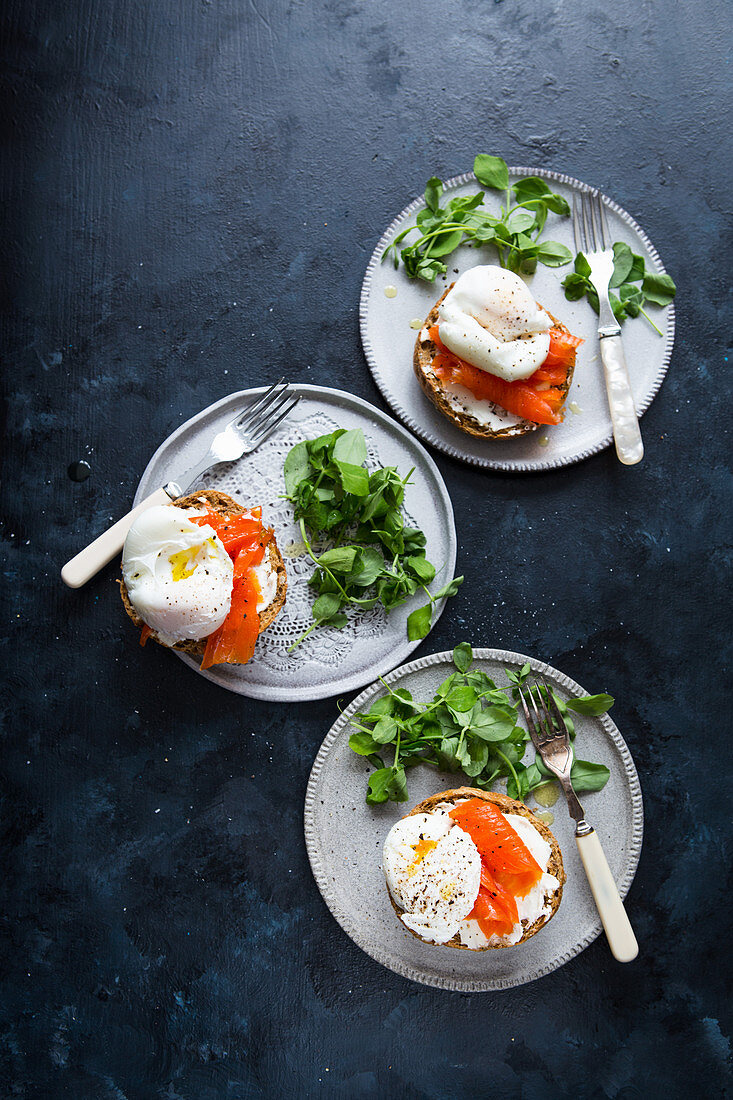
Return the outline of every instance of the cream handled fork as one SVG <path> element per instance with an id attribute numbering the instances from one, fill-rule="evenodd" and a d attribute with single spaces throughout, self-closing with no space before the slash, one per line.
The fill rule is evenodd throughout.
<path id="1" fill-rule="evenodd" d="M 612 953 L 617 960 L 623 962 L 632 961 L 638 954 L 638 945 L 599 839 L 594 829 L 585 819 L 583 808 L 573 788 L 570 776 L 573 758 L 566 725 L 550 688 L 545 681 L 542 692 L 537 685 L 518 688 L 529 732 L 535 747 L 547 769 L 557 777 L 566 796 L 569 812 L 576 824 L 575 838 L 579 853 L 599 915 Z"/>
<path id="2" fill-rule="evenodd" d="M 273 385 L 254 403 L 239 411 L 230 423 L 213 440 L 207 454 L 198 464 L 154 492 L 68 562 L 61 571 L 62 580 L 70 587 L 77 588 L 83 585 L 121 551 L 128 531 L 137 517 L 153 505 L 166 504 L 192 491 L 206 472 L 219 463 L 233 461 L 256 449 L 292 411 L 300 400 L 282 380 Z"/>
<path id="3" fill-rule="evenodd" d="M 576 251 L 583 253 L 590 267 L 590 280 L 597 291 L 599 302 L 599 323 L 598 332 L 615 445 L 619 460 L 626 465 L 633 465 L 642 460 L 644 450 L 624 353 L 620 327 L 613 313 L 609 298 L 609 286 L 614 266 L 613 253 L 602 198 L 598 192 L 582 191 L 579 211 L 577 196 L 573 196 L 573 226 Z"/>

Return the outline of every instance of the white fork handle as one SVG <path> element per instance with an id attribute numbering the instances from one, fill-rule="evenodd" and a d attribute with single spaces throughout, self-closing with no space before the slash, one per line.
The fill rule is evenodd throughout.
<path id="1" fill-rule="evenodd" d="M 576 836 L 576 841 L 593 897 L 605 931 L 612 954 L 620 962 L 631 962 L 638 954 L 638 944 L 627 915 L 598 837 L 594 830 L 585 835 Z"/>
<path id="2" fill-rule="evenodd" d="M 600 337 L 600 349 L 604 368 L 609 407 L 612 421 L 615 445 L 618 457 L 623 464 L 632 465 L 641 461 L 644 451 L 639 425 L 634 403 L 622 342 L 621 335 L 608 335 Z"/>
<path id="3" fill-rule="evenodd" d="M 122 550 L 125 538 L 135 519 L 143 512 L 152 506 L 171 503 L 171 498 L 164 488 L 160 488 L 133 509 L 64 565 L 61 571 L 61 577 L 65 584 L 72 588 L 78 588 L 85 584 Z"/>

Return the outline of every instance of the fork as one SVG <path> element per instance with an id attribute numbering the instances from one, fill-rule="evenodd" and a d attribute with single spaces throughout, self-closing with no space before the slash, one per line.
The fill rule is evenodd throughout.
<path id="1" fill-rule="evenodd" d="M 180 497 L 192 491 L 199 481 L 212 467 L 221 463 L 234 461 L 256 449 L 294 409 L 300 400 L 300 396 L 292 397 L 289 385 L 282 378 L 268 389 L 256 403 L 239 412 L 212 441 L 208 452 L 200 462 L 180 476 L 177 481 L 166 483 L 165 492 L 171 487 L 173 497 Z"/>
<path id="2" fill-rule="evenodd" d="M 575 193 L 573 197 L 573 228 L 576 252 L 582 252 L 590 267 L 590 279 L 599 297 L 599 324 L 598 331 L 615 446 L 619 460 L 626 465 L 633 465 L 641 461 L 644 451 L 621 338 L 621 329 L 613 313 L 609 298 L 609 285 L 614 265 L 613 254 L 603 201 L 599 191 L 581 191 L 580 210 Z"/>
<path id="3" fill-rule="evenodd" d="M 300 396 L 293 396 L 288 384 L 282 378 L 269 388 L 255 403 L 240 409 L 230 423 L 212 440 L 209 450 L 202 460 L 173 481 L 158 489 L 64 565 L 61 571 L 61 578 L 68 587 L 77 588 L 83 585 L 121 551 L 129 529 L 140 514 L 155 505 L 166 504 L 192 491 L 207 472 L 220 463 L 234 461 L 256 449 L 294 409 L 300 400 Z"/>
<path id="4" fill-rule="evenodd" d="M 599 915 L 612 953 L 617 960 L 623 962 L 632 961 L 638 954 L 638 945 L 597 834 L 586 820 L 582 806 L 574 790 L 570 776 L 573 759 L 567 727 L 551 689 L 543 678 L 542 691 L 537 683 L 526 688 L 517 687 L 532 741 L 544 764 L 559 780 L 567 800 L 569 812 L 576 824 L 575 838 L 579 853 Z"/>

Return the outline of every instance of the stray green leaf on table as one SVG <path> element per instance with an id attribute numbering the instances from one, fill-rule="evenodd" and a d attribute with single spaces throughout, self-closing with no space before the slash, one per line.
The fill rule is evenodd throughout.
<path id="1" fill-rule="evenodd" d="M 395 467 L 378 468 L 371 474 L 365 467 L 368 449 L 361 429 L 339 429 L 324 436 L 296 444 L 287 455 L 284 466 L 286 495 L 293 503 L 305 547 L 316 567 L 309 583 L 318 592 L 312 608 L 313 623 L 294 644 L 293 649 L 319 625 L 341 628 L 348 622 L 345 610 L 349 606 L 366 610 L 380 603 L 388 612 L 422 591 L 428 602 L 412 611 L 407 620 L 408 637 L 413 641 L 425 637 L 431 628 L 433 607 L 438 601 L 456 594 L 463 577 L 453 578 L 434 595 L 427 587 L 436 577 L 436 568 L 425 556 L 426 535 L 419 529 L 405 525 L 402 509 L 405 488 L 412 471 L 402 478 Z M 398 777 L 375 779 L 374 796 L 395 798 L 402 785 Z M 331 544 L 318 554 L 312 545 L 315 540 Z"/>
<path id="2" fill-rule="evenodd" d="M 406 689 L 393 690 L 385 683 L 388 693 L 375 701 L 367 712 L 358 712 L 350 721 L 354 730 L 349 739 L 350 749 L 368 759 L 374 769 L 369 778 L 366 795 L 367 804 L 408 800 L 406 769 L 422 764 L 450 772 L 462 771 L 474 787 L 492 790 L 498 780 L 506 780 L 508 796 L 522 800 L 552 777 L 537 754 L 530 764 L 523 763 L 530 735 L 518 722 L 518 688 L 532 672 L 528 662 L 519 671 L 506 669 L 507 684 L 499 687 L 485 672 L 472 668 L 473 650 L 465 641 L 454 648 L 453 659 L 456 670 L 444 680 L 429 703 L 416 702 Z M 614 704 L 611 695 L 602 694 L 564 701 L 552 691 L 572 739 L 576 733 L 570 712 L 596 716 L 604 713 Z M 571 775 L 577 793 L 601 790 L 611 774 L 605 765 L 574 759 Z"/>

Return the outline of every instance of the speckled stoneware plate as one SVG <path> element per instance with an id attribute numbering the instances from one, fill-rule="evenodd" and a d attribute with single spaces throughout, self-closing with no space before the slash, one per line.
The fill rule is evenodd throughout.
<path id="1" fill-rule="evenodd" d="M 352 940 L 377 961 L 405 977 L 434 987 L 470 992 L 498 990 L 532 981 L 562 966 L 597 938 L 602 929 L 576 848 L 573 825 L 562 797 L 551 810 L 556 815 L 551 827 L 560 844 L 567 876 L 562 902 L 553 919 L 531 939 L 518 947 L 477 953 L 422 943 L 399 922 L 390 903 L 381 866 L 382 845 L 391 826 L 421 800 L 439 791 L 463 785 L 464 775 L 437 773 L 431 768 L 418 766 L 408 772 L 409 802 L 370 807 L 364 801 L 370 766 L 348 748 L 349 720 L 357 711 L 368 709 L 385 688 L 377 683 L 362 693 L 332 726 L 317 755 L 308 784 L 305 805 L 305 839 L 315 879 L 330 910 Z M 616 726 L 607 715 L 597 718 L 574 715 L 578 756 L 607 765 L 611 775 L 603 791 L 581 796 L 587 816 L 598 832 L 622 898 L 629 890 L 638 862 L 643 838 L 643 807 L 639 781 L 631 755 Z M 415 699 L 427 701 L 454 667 L 450 651 L 411 662 L 383 678 L 390 684 L 410 689 Z M 543 662 L 514 653 L 491 649 L 475 650 L 475 667 L 487 672 L 499 685 L 506 683 L 504 668 L 519 668 L 527 661 L 556 685 L 563 697 L 587 694 L 578 684 Z M 596 683 L 592 690 L 602 690 L 605 685 Z"/>
<path id="2" fill-rule="evenodd" d="M 245 503 L 262 505 L 264 522 L 273 527 L 289 574 L 286 606 L 258 640 L 254 656 L 246 666 L 221 665 L 202 672 L 196 659 L 176 651 L 176 656 L 211 681 L 242 695 L 274 701 L 312 700 L 358 689 L 403 661 L 420 643 L 407 640 L 406 623 L 408 613 L 421 604 L 417 597 L 386 615 L 381 607 L 353 615 L 344 629 L 319 628 L 291 653 L 287 650 L 311 623 L 312 590 L 307 583 L 314 567 L 303 546 L 290 503 L 284 499 L 283 461 L 292 446 L 301 441 L 341 428 L 362 428 L 367 442 L 369 468 L 394 465 L 404 474 L 415 468 L 406 490 L 404 509 L 409 525 L 421 527 L 427 537 L 426 556 L 440 570 L 430 589 L 437 591 L 453 574 L 456 557 L 456 537 L 451 500 L 433 460 L 406 429 L 366 402 L 342 391 L 300 384 L 291 388 L 302 397 L 293 414 L 254 452 L 235 463 L 218 466 L 202 485 L 226 492 Z M 265 391 L 260 387 L 233 394 L 207 408 L 177 429 L 158 449 L 145 470 L 135 495 L 135 503 L 200 460 L 208 449 L 211 439 L 231 420 L 237 411 Z M 436 604 L 432 623 L 436 622 L 446 601 Z"/>
<path id="3" fill-rule="evenodd" d="M 536 299 L 585 341 L 579 352 L 563 423 L 511 439 L 483 441 L 463 433 L 433 407 L 421 389 L 412 367 L 414 345 L 420 325 L 448 284 L 473 265 L 497 263 L 496 252 L 489 245 L 476 250 L 465 245 L 447 258 L 448 274 L 431 284 L 407 278 L 402 265 L 395 271 L 391 256 L 382 262 L 383 253 L 398 232 L 413 223 L 424 203 L 421 197 L 409 204 L 388 227 L 371 256 L 362 287 L 360 313 L 362 343 L 370 369 L 387 402 L 406 425 L 423 440 L 451 456 L 481 467 L 510 471 L 536 471 L 575 463 L 608 446 L 613 439 L 597 336 L 597 318 L 586 301 L 567 302 L 560 282 L 574 267 L 552 269 L 539 265 L 529 282 Z M 660 337 L 642 316 L 624 321 L 623 338 L 638 415 L 647 409 L 661 384 L 670 360 L 674 336 L 674 308 L 670 305 L 662 309 L 651 305 L 647 311 L 664 335 Z M 612 241 L 623 241 L 645 258 L 647 268 L 660 273 L 665 269 L 652 243 L 630 215 L 608 198 L 607 214 Z M 551 180 L 551 187 L 571 202 L 573 192 L 590 189 L 585 184 L 565 175 L 540 169 L 510 167 L 510 180 L 532 174 Z M 550 214 L 542 238 L 563 242 L 575 254 L 571 219 Z M 448 180 L 444 186 L 449 198 L 476 191 L 477 182 L 471 173 Z M 486 192 L 485 206 L 498 211 L 502 198 L 495 192 Z"/>

